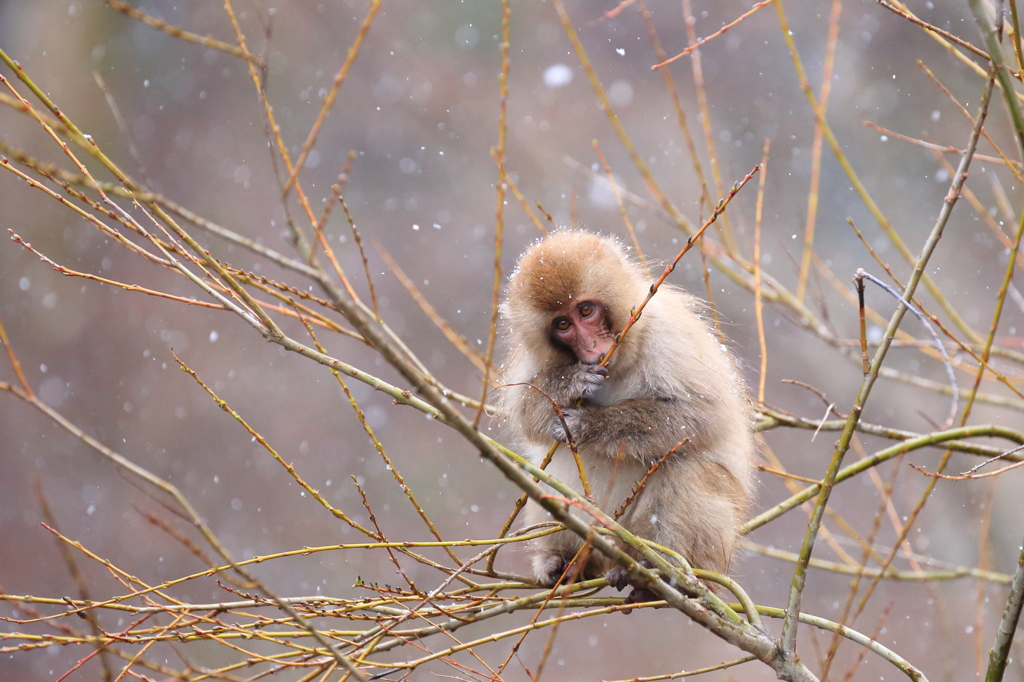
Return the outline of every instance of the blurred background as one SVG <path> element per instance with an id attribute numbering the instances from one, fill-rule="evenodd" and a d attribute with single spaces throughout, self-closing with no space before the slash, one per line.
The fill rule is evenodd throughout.
<path id="1" fill-rule="evenodd" d="M 350 477 L 362 484 L 386 535 L 407 540 L 430 538 L 326 369 L 267 343 L 237 317 L 61 275 L 19 245 L 0 243 L 0 316 L 28 379 L 43 400 L 89 434 L 182 489 L 236 558 L 355 540 L 356 534 L 309 499 L 279 465 L 173 361 L 172 349 L 335 505 L 363 523 L 367 517 Z M 444 319 L 480 351 L 486 348 L 493 276 L 497 168 L 489 153 L 498 141 L 501 3 L 384 1 L 300 177 L 315 211 L 322 210 L 351 150 L 356 152 L 343 195 L 363 238 L 382 317 L 446 385 L 473 397 L 480 395 L 480 372 L 452 347 L 411 298 L 372 244 L 390 254 Z M 306 224 L 293 192 L 285 209 L 262 106 L 242 58 L 172 37 L 95 0 L 0 0 L 0 45 L 105 153 L 151 188 L 213 222 L 290 256 L 288 215 Z M 669 66 L 708 181 L 705 200 L 650 39 L 636 5 L 603 20 L 616 3 L 567 0 L 565 7 L 622 124 L 663 190 L 689 221 L 700 224 L 717 198 L 709 161 L 713 154 L 726 189 L 758 163 L 769 138 L 761 260 L 767 276 L 795 291 L 807 212 L 815 118 L 799 86 L 774 6 L 766 6 L 700 50 L 714 152 L 705 139 L 691 57 Z M 843 0 L 828 111 L 831 128 L 867 189 L 914 254 L 919 252 L 948 191 L 950 174 L 931 152 L 864 126 L 864 121 L 934 144 L 964 148 L 972 125 L 918 65 L 918 59 L 974 114 L 985 80 L 918 28 L 870 0 Z M 0 589 L 10 594 L 58 597 L 78 593 L 53 536 L 41 526 L 45 499 L 62 533 L 151 584 L 204 569 L 203 563 L 146 519 L 150 512 L 170 516 L 144 489 L 21 400 L 0 396 Z M 507 170 L 531 205 L 537 201 L 556 223 L 627 235 L 592 142 L 597 140 L 621 186 L 637 197 L 627 207 L 646 255 L 671 260 L 686 239 L 655 203 L 599 103 L 550 2 L 512 1 Z M 353 380 L 350 387 L 395 464 L 446 538 L 495 537 L 519 492 L 454 433 Z M 239 2 L 234 4 L 251 50 L 267 58 L 266 90 L 284 139 L 295 159 L 369 8 L 365 0 Z M 978 642 L 988 651 L 1005 597 L 1006 587 L 964 579 L 942 583 L 882 582 L 856 626 L 939 679 L 964 679 L 975 670 Z M 564 625 L 544 674 L 551 680 L 616 679 L 704 667 L 740 654 L 674 611 L 649 611 Z M 949 564 L 1013 573 L 1024 529 L 1020 473 L 994 479 L 939 484 L 909 539 L 915 551 Z M 199 295 L 191 284 L 125 251 L 53 200 L 6 172 L 0 175 L 0 223 L 65 267 L 184 296 Z M 765 307 L 768 362 L 765 402 L 813 420 L 823 417 L 825 403 L 787 378 L 819 387 L 845 413 L 855 397 L 861 367 L 807 331 L 790 310 Z M 1008 255 L 978 211 L 961 201 L 928 268 L 969 325 L 986 334 Z M 850 216 L 902 282 L 910 269 L 874 220 L 826 144 L 822 159 L 815 252 L 845 287 L 858 266 L 884 276 L 846 221 Z M 281 595 L 352 595 L 356 579 L 398 580 L 385 555 L 334 552 L 258 566 L 254 571 Z M 921 433 L 946 419 L 949 397 L 882 379 L 863 419 Z M 760 354 L 751 292 L 711 268 L 710 291 L 750 385 L 757 386 Z M 790 28 L 813 87 L 819 91 L 829 29 L 830 3 L 786 3 Z M 817 480 L 826 468 L 836 434 L 775 430 L 764 437 L 788 471 Z M 235 43 L 234 31 L 221 3 L 133 1 L 132 5 L 183 29 Z M 757 603 L 784 607 L 793 564 L 744 552 L 734 572 Z M 5 105 L 0 108 L 0 143 L 74 170 L 35 121 Z M 0 656 L 0 678 L 56 680 L 84 654 L 53 648 Z M 992 219 L 1016 227 L 997 207 L 1000 190 L 1016 208 L 1024 199 L 1006 167 L 976 158 L 968 184 Z M 844 339 L 857 339 L 857 310 L 815 269 L 805 300 Z M 836 488 L 834 509 L 867 536 L 880 500 L 869 478 Z M 837 619 L 851 577 L 812 569 L 803 610 Z M 981 45 L 966 2 L 913 0 L 911 9 L 927 21 Z M 665 53 L 673 56 L 688 44 L 683 12 L 677 2 L 647 0 Z M 401 386 L 397 374 L 360 343 L 325 332 L 320 339 L 334 356 Z M 343 212 L 335 209 L 325 229 L 351 281 L 366 295 L 361 261 Z M 504 273 L 539 232 L 510 193 L 505 212 Z M 745 2 L 693 0 L 694 33 L 707 36 L 751 8 Z M 798 509 L 752 534 L 759 544 L 798 552 L 807 516 Z M 756 186 L 751 182 L 726 214 L 742 255 L 752 256 Z M 270 278 L 300 281 L 250 252 L 192 229 L 222 259 Z M 887 481 L 896 467 L 893 514 L 908 515 L 927 480 L 900 462 L 878 472 Z M 896 348 L 890 365 L 944 383 L 944 368 L 912 348 Z M 1011 295 L 996 339 L 1006 348 L 1022 349 L 1024 310 Z M 670 279 L 707 298 L 700 256 L 693 251 Z M 121 592 L 106 569 L 78 557 L 95 599 Z M 232 599 L 211 580 L 170 591 L 177 598 L 198 602 Z M 1015 149 L 1001 100 L 994 101 L 987 129 L 1011 157 Z M 980 404 L 970 422 L 1020 426 L 1020 411 Z M 757 513 L 788 496 L 779 478 L 761 472 Z M 709 675 L 709 679 L 773 679 L 768 667 L 754 664 Z M 891 679 L 898 671 L 869 654 L 854 679 Z M 804 629 L 800 645 L 810 666 L 829 638 Z M 524 667 L 534 667 L 547 638 L 538 633 L 518 653 Z M 189 649 L 196 665 L 224 665 L 225 649 Z M 516 549 L 499 555 L 500 569 L 523 573 L 528 557 Z M 874 287 L 867 300 L 888 319 L 894 302 Z M 862 651 L 845 642 L 834 677 L 846 670 Z M 942 451 L 923 449 L 909 459 L 933 469 Z M 887 551 L 896 535 L 886 518 L 877 541 Z M 955 454 L 949 471 L 961 472 L 978 460 Z M 928 334 L 909 315 L 902 328 L 924 341 Z M 100 76 L 125 124 L 120 128 L 96 77 Z M 96 679 L 97 669 L 87 665 L 67 679 Z M 408 566 L 431 589 L 438 574 Z M 481 649 L 501 661 L 509 641 Z M 838 559 L 821 540 L 815 557 Z M 863 437 L 869 454 L 885 441 Z M 4 361 L 0 381 L 17 381 Z M 1016 660 L 1007 675 L 1024 680 Z M 988 381 L 983 391 L 1010 396 Z M 528 678 L 513 664 L 508 679 Z"/>

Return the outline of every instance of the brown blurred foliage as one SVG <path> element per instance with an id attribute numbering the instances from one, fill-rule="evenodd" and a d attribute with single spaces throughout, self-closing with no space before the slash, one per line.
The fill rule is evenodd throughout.
<path id="1" fill-rule="evenodd" d="M 936 153 L 920 143 L 964 150 L 977 114 L 989 62 L 869 0 L 785 3 L 792 38 L 818 96 L 828 68 L 827 123 L 864 189 L 860 193 L 826 139 L 816 163 L 816 125 L 772 2 L 700 47 L 700 80 L 690 54 L 667 66 L 697 153 L 692 156 L 648 30 L 653 27 L 668 57 L 751 10 L 748 2 L 625 3 L 565 1 L 565 8 L 615 114 L 656 184 L 690 226 L 700 226 L 724 192 L 760 161 L 765 140 L 771 141 L 759 228 L 767 414 L 799 415 L 811 428 L 780 428 L 765 418 L 765 467 L 820 481 L 833 454 L 838 431 L 812 431 L 830 403 L 845 417 L 861 384 L 859 316 L 851 278 L 859 267 L 889 280 L 864 243 L 905 283 L 946 199 L 960 155 Z M 384 462 L 327 368 L 267 341 L 239 316 L 60 273 L 16 241 L 0 246 L 0 320 L 32 392 L 89 436 L 179 489 L 235 560 L 366 540 L 324 508 L 177 364 L 172 351 L 333 505 L 359 524 L 372 526 L 355 479 L 386 538 L 408 542 L 434 539 L 389 469 L 397 469 L 445 540 L 495 538 L 520 493 L 458 433 L 354 379 L 346 383 L 393 465 Z M 362 256 L 332 187 L 346 169 L 342 195 L 362 240 L 380 316 L 443 385 L 470 398 L 480 397 L 482 372 L 425 314 L 382 254 L 386 253 L 475 355 L 486 356 L 492 315 L 501 84 L 502 3 L 383 1 L 298 176 L 313 215 L 332 207 L 322 232 L 356 293 L 371 307 Z M 98 0 L 0 1 L 0 46 L 79 128 L 142 187 L 258 245 L 298 260 L 290 224 L 312 239 L 311 222 L 289 178 L 263 104 L 269 102 L 291 161 L 297 159 L 371 6 L 366 0 L 234 2 L 238 26 L 263 64 L 261 97 L 243 56 L 182 38 Z M 62 598 L 104 600 L 131 590 L 107 567 L 53 536 L 42 522 L 150 586 L 223 564 L 173 502 L 9 391 L 0 397 L 0 590 L 19 597 L 0 604 L 0 616 L 19 620 L 66 611 Z M 600 103 L 551 2 L 511 2 L 505 170 L 545 229 L 568 224 L 629 237 L 594 141 L 608 161 L 643 253 L 660 263 L 675 257 L 688 236 L 660 202 Z M 934 679 L 961 679 L 985 669 L 1024 533 L 1020 471 L 994 478 L 938 481 L 891 566 L 904 573 L 879 582 L 851 627 L 896 652 Z M 917 300 L 939 320 L 966 412 L 987 337 L 994 348 L 967 422 L 1021 432 L 1024 380 L 1024 287 L 1003 286 L 1024 194 L 993 143 L 1021 168 L 1013 124 L 997 88 L 966 188 L 926 269 L 942 292 L 920 287 Z M 414 670 L 411 677 L 530 679 L 542 659 L 547 679 L 618 679 L 699 669 L 743 654 L 669 608 L 610 614 L 532 632 L 499 677 L 516 636 Z M 122 247 L 66 204 L 117 224 L 39 173 L 48 164 L 79 173 L 46 131 L 3 88 L 0 106 L 0 223 L 64 268 L 185 298 L 214 301 L 191 281 Z M 861 597 L 850 598 L 851 573 L 883 563 L 932 480 L 905 464 L 934 471 L 945 450 L 932 446 L 882 464 L 834 488 L 813 558 L 834 563 L 810 568 L 801 610 L 837 622 Z M 709 299 L 757 398 L 762 357 L 754 294 L 756 180 L 741 191 L 705 238 L 710 261 L 691 251 L 669 279 Z M 116 642 L 66 679 L 115 677 L 133 654 L 144 657 L 130 672 L 153 679 L 254 679 L 269 669 L 283 679 L 339 679 L 342 669 L 229 666 L 282 651 L 281 645 L 212 638 L 198 644 Z M 376 594 L 364 582 L 436 589 L 445 575 L 400 554 L 350 549 L 265 561 L 250 570 L 276 596 L 365 599 Z M 861 418 L 864 423 L 916 433 L 940 432 L 949 411 L 949 381 L 925 328 L 909 315 Z M 88 617 L 0 625 L 10 636 L 0 642 L 0 678 L 58 680 L 95 647 L 45 643 L 41 636 L 121 632 L 139 615 L 96 609 Z M 804 625 L 798 646 L 809 669 L 873 680 L 901 674 L 889 663 L 846 640 L 828 665 L 831 633 Z M 171 26 L 238 47 L 235 29 L 221 2 L 147 0 L 131 6 Z M 314 281 L 177 216 L 189 233 L 223 263 L 325 299 Z M 757 604 L 785 609 L 794 563 L 750 550 L 738 558 L 734 576 Z M 408 383 L 378 352 L 351 338 L 318 327 L 326 353 L 402 389 Z M 984 47 L 967 3 L 941 0 L 907 5 L 921 20 Z M 760 547 L 799 553 L 813 499 L 750 534 Z M 502 273 L 540 232 L 510 189 L 504 193 Z M 245 599 L 211 578 L 168 587 L 155 602 L 218 603 Z M 867 335 L 873 353 L 896 304 L 892 298 L 869 283 Z M 537 613 L 529 609 L 455 634 L 463 642 L 526 625 Z M 761 472 L 758 514 L 789 498 L 786 478 Z M 893 445 L 887 434 L 862 432 L 856 438 L 846 464 Z M 770 667 L 752 663 L 708 674 L 709 679 L 775 679 Z M 498 571 L 525 575 L 527 553 L 516 544 L 498 554 Z M 906 261 L 864 198 L 869 195 L 913 255 Z M 53 116 L 6 65 L 0 71 L 40 115 Z M 816 221 L 805 294 L 800 283 L 809 210 Z M 315 346 L 296 317 L 270 312 L 288 335 Z M 957 475 L 982 461 L 978 454 L 954 452 L 944 473 Z M 72 144 L 98 181 L 118 184 L 108 168 Z M 111 199 L 156 234 L 148 213 L 111 191 Z M 62 203 L 7 170 L 12 167 L 68 198 Z M 1015 447 L 1011 437 L 973 441 L 996 453 Z M 416 645 L 438 652 L 458 642 L 441 634 Z M 0 370 L 4 388 L 22 385 L 7 362 Z M 427 654 L 402 650 L 382 657 L 394 663 Z M 1007 678 L 1024 679 L 1017 648 Z M 960 569 L 954 580 L 911 573 Z M 169 628 L 173 617 L 161 613 L 144 627 Z M 150 242 L 121 228 L 132 242 L 156 254 Z M 313 614 L 317 627 L 353 629 Z M 456 567 L 442 549 L 423 554 Z M 484 548 L 459 547 L 463 562 Z M 1002 47 L 1016 69 L 1010 34 Z M 288 616 L 264 604 L 266 619 Z M 317 308 L 347 330 L 341 315 Z"/>

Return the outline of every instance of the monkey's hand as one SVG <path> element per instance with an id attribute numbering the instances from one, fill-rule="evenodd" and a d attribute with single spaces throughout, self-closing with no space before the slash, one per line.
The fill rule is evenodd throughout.
<path id="1" fill-rule="evenodd" d="M 569 438 L 564 426 L 568 425 L 568 432 L 577 439 L 580 432 L 580 428 L 583 418 L 583 410 L 578 408 L 562 408 L 561 412 L 564 419 L 564 425 L 562 419 L 556 414 L 553 421 L 552 428 L 552 435 L 555 440 L 564 443 L 569 443 Z"/>
<path id="2" fill-rule="evenodd" d="M 578 398 L 589 399 L 593 397 L 602 386 L 608 375 L 608 369 L 596 364 L 578 363 L 571 369 L 572 375 L 569 379 L 567 389 L 570 398 L 574 400 Z"/>

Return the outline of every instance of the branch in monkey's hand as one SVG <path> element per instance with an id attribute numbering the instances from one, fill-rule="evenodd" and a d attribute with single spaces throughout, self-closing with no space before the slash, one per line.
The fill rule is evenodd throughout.
<path id="1" fill-rule="evenodd" d="M 563 409 L 554 398 L 540 388 L 530 383 L 511 383 L 504 386 L 523 385 L 535 390 L 547 399 L 556 410 L 556 425 L 561 427 L 563 437 L 554 436 L 556 440 L 567 444 L 575 460 L 586 499 L 593 503 L 594 499 L 582 460 L 579 455 L 576 442 L 572 434 L 578 429 L 570 428 L 566 412 L 574 411 L 567 408 Z M 601 379 L 609 373 L 602 367 L 600 372 L 593 372 Z M 586 386 L 580 392 L 587 391 Z"/>
<path id="2" fill-rule="evenodd" d="M 556 418 L 552 427 L 552 437 L 558 442 L 568 444 L 571 449 L 576 449 L 576 443 L 573 434 L 578 433 L 583 417 L 583 410 L 578 408 L 561 408 L 556 406 Z"/>
<path id="3" fill-rule="evenodd" d="M 674 270 L 680 260 L 693 246 L 711 224 L 715 222 L 732 199 L 753 176 L 762 167 L 757 163 L 741 181 L 735 182 L 727 196 L 720 199 L 711 215 L 695 233 L 689 236 L 685 245 L 672 261 L 665 269 L 662 274 L 651 286 L 648 294 L 638 307 L 632 310 L 628 321 L 621 331 L 616 336 L 613 344 L 600 361 L 600 366 L 607 366 L 611 356 L 620 344 L 622 339 L 631 328 L 640 318 L 644 309 L 650 300 L 656 293 L 665 280 Z"/>

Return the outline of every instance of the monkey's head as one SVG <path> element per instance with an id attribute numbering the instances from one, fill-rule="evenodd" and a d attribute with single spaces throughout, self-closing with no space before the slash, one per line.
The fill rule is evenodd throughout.
<path id="1" fill-rule="evenodd" d="M 645 277 L 616 240 L 581 230 L 560 230 L 533 244 L 521 257 L 510 279 L 506 301 L 502 307 L 514 344 L 522 343 L 529 348 L 537 349 L 547 345 L 559 353 L 573 356 L 581 363 L 597 363 L 612 346 L 616 334 L 622 330 L 628 320 L 631 309 L 642 301 L 648 286 Z M 620 354 L 629 353 L 625 343 L 612 357 L 612 364 L 619 364 Z"/>

